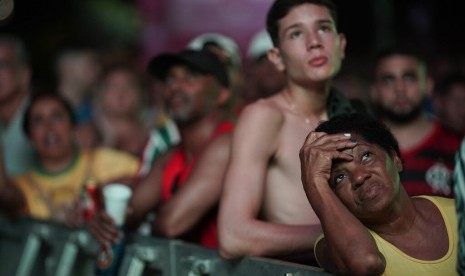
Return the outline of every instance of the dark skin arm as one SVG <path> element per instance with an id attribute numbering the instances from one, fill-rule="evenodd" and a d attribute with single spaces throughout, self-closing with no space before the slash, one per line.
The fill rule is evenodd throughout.
<path id="1" fill-rule="evenodd" d="M 224 175 L 228 163 L 230 150 L 230 134 L 224 134 L 217 138 L 206 148 L 185 184 L 166 202 L 160 205 L 161 181 L 164 166 L 171 155 L 166 154 L 157 159 L 148 175 L 134 189 L 126 224 L 131 225 L 137 225 L 149 211 L 157 207 L 157 214 L 154 224 L 154 231 L 158 234 L 171 239 L 185 234 L 197 224 L 200 219 L 218 203 L 221 193 Z M 108 245 L 117 241 L 120 236 L 113 220 L 102 210 L 92 220 L 89 226 L 92 234 L 102 243 Z"/>
<path id="2" fill-rule="evenodd" d="M 160 187 L 162 171 L 165 163 L 171 155 L 171 151 L 158 157 L 155 161 L 150 171 L 135 187 L 128 207 L 125 224 L 131 229 L 137 228 L 138 224 L 143 220 L 144 216 L 158 205 L 160 198 L 161 189 Z M 96 213 L 88 224 L 89 230 L 94 237 L 101 243 L 109 247 L 113 243 L 117 243 L 123 234 L 119 231 L 112 218 L 103 209 Z"/>
<path id="3" fill-rule="evenodd" d="M 230 154 L 230 134 L 223 134 L 212 142 L 204 151 L 193 171 L 187 179 L 185 184 L 166 202 L 161 205 L 154 223 L 154 230 L 159 234 L 169 238 L 173 238 L 185 234 L 197 224 L 199 220 L 217 204 L 220 198 L 223 185 L 223 181 Z"/>
<path id="4" fill-rule="evenodd" d="M 324 133 L 310 132 L 299 154 L 301 162 L 302 181 L 308 199 L 320 220 L 325 235 L 324 239 L 318 242 L 315 252 L 317 258 L 322 266 L 327 270 L 337 274 L 360 275 L 381 275 L 385 268 L 385 258 L 379 251 L 373 238 L 364 225 L 352 214 L 331 189 L 329 184 L 332 162 L 337 159 L 348 161 L 353 160 L 353 156 L 342 151 L 344 149 L 354 148 L 356 144 L 350 141 L 350 137 L 343 134 L 328 135 Z"/>

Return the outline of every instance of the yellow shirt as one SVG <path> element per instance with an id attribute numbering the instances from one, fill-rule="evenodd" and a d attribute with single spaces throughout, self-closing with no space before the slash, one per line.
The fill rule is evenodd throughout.
<path id="1" fill-rule="evenodd" d="M 418 196 L 433 202 L 439 210 L 444 220 L 449 240 L 449 248 L 446 254 L 440 259 L 429 261 L 417 259 L 409 256 L 371 230 L 370 232 L 374 238 L 379 250 L 384 256 L 386 260 L 386 267 L 383 275 L 395 275 L 423 275 L 427 276 L 432 275 L 444 276 L 451 275 L 457 275 L 456 269 L 457 257 L 457 240 L 458 242 L 457 221 L 454 200 L 447 198 L 428 196 Z M 325 235 L 321 235 L 317 240 L 315 244 L 315 248 L 319 241 L 323 239 Z"/>
<path id="2" fill-rule="evenodd" d="M 51 216 L 51 211 L 49 205 L 44 197 L 36 186 L 38 186 L 42 192 L 52 202 L 53 206 L 58 206 L 75 201 L 78 197 L 85 179 L 91 176 L 95 178 L 100 183 L 106 183 L 117 179 L 134 177 L 138 167 L 138 163 L 137 159 L 130 155 L 116 150 L 105 148 L 101 148 L 91 151 L 83 151 L 78 154 L 72 165 L 63 171 L 51 174 L 41 171 L 40 168 L 35 168 L 13 179 L 23 192 L 25 196 L 27 204 L 27 213 L 33 217 L 41 219 L 49 219 Z"/>
<path id="3" fill-rule="evenodd" d="M 422 260 L 411 257 L 404 253 L 393 245 L 385 240 L 375 233 L 370 231 L 375 240 L 379 250 L 384 256 L 386 260 L 386 268 L 383 275 L 436 275 L 440 276 L 457 275 L 456 269 L 457 257 L 457 240 L 458 242 L 457 221 L 454 200 L 447 198 L 428 196 L 418 196 L 427 199 L 434 203 L 440 211 L 444 220 L 449 240 L 449 248 L 447 252 L 442 258 L 435 260 Z"/>

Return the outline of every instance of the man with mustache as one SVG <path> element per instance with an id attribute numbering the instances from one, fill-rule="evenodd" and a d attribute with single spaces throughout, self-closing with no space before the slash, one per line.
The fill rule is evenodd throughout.
<path id="1" fill-rule="evenodd" d="M 186 50 L 176 54 L 161 54 L 152 59 L 148 68 L 150 73 L 164 83 L 163 96 L 164 103 L 169 115 L 177 124 L 181 138 L 180 144 L 173 147 L 155 160 L 147 176 L 135 187 L 130 206 L 132 210 L 128 215 L 128 225 L 139 223 L 150 210 L 157 209 L 153 227 L 155 234 L 170 238 L 179 238 L 211 248 L 217 247 L 216 226 L 216 210 L 222 187 L 224 175 L 229 157 L 230 137 L 233 127 L 224 108 L 230 96 L 228 75 L 225 67 L 215 54 L 207 51 Z M 107 245 L 118 240 L 118 232 L 113 221 L 102 211 L 91 223 L 90 230 L 99 241 Z"/>
<path id="2" fill-rule="evenodd" d="M 453 197 L 453 190 L 451 184 L 454 165 L 454 154 L 459 149 L 461 137 L 447 130 L 437 121 L 428 114 L 425 109 L 425 103 L 433 88 L 433 80 L 428 76 L 425 59 L 412 47 L 396 46 L 379 52 L 375 60 L 373 83 L 370 92 L 370 99 L 377 117 L 389 127 L 399 143 L 404 164 L 404 168 L 401 178 L 403 185 L 410 196 L 426 194 Z"/>

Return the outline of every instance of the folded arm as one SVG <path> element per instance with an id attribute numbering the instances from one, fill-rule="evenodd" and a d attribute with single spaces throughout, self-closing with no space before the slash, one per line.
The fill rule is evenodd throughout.
<path id="1" fill-rule="evenodd" d="M 218 204 L 223 185 L 224 175 L 229 161 L 231 134 L 225 133 L 215 139 L 203 152 L 198 162 L 190 175 L 182 186 L 171 199 L 161 205 L 155 221 L 155 230 L 162 235 L 170 238 L 179 236 L 185 234 L 197 224 L 205 214 Z"/>

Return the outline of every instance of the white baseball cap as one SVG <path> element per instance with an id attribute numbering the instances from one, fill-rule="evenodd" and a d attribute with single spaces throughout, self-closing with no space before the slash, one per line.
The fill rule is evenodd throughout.
<path id="1" fill-rule="evenodd" d="M 240 67 L 242 62 L 241 59 L 241 53 L 239 48 L 236 42 L 231 38 L 221 34 L 217 33 L 204 33 L 194 38 L 188 43 L 187 48 L 194 50 L 202 50 L 207 42 L 212 42 L 216 44 L 225 51 L 232 64 L 236 67 Z"/>
<path id="2" fill-rule="evenodd" d="M 248 58 L 256 60 L 264 55 L 271 49 L 274 47 L 271 38 L 268 33 L 265 29 L 263 29 L 256 33 L 252 38 L 250 42 L 247 54 Z"/>

